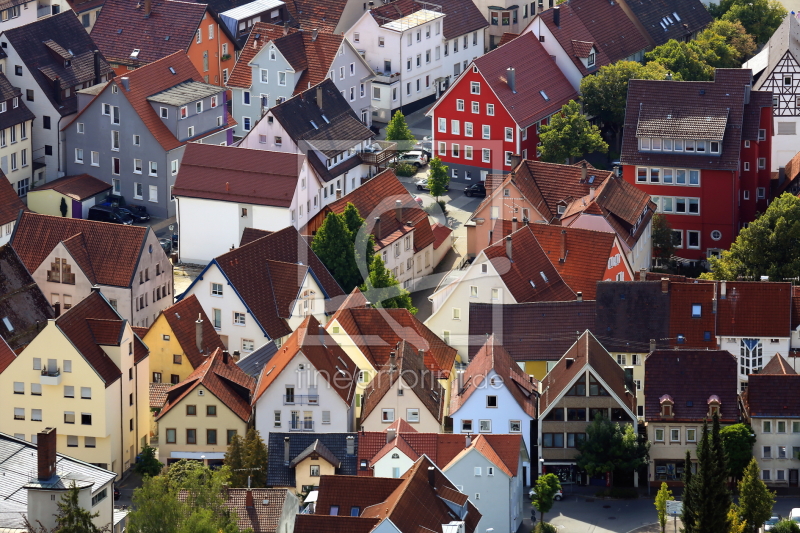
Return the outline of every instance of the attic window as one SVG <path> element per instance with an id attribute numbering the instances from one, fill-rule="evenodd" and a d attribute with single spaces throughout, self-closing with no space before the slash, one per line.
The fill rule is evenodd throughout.
<path id="1" fill-rule="evenodd" d="M 692 304 L 692 318 L 700 318 L 701 316 L 701 304 Z"/>
<path id="2" fill-rule="evenodd" d="M 593 183 L 595 179 L 595 176 L 593 175 L 591 175 L 588 180 L 589 185 L 590 184 L 594 184 Z"/>
<path id="3" fill-rule="evenodd" d="M 677 21 L 679 22 L 682 20 L 676 12 L 672 12 L 674 13 L 672 14 Z"/>
<path id="4" fill-rule="evenodd" d="M 122 29 L 118 29 L 117 32 L 117 34 L 122 34 L 123 29 L 122 31 Z"/>
<path id="5" fill-rule="evenodd" d="M 544 272 L 540 271 L 540 274 L 546 284 L 548 281 L 548 279 Z"/>
<path id="6" fill-rule="evenodd" d="M 324 121 L 328 124 L 330 123 L 329 119 L 327 118 L 325 114 L 323 114 L 321 115 Z"/>
<path id="7" fill-rule="evenodd" d="M 719 415 L 720 407 L 720 401 L 719 396 L 713 395 L 709 397 L 708 403 L 709 407 L 709 411 L 708 416 L 712 416 L 715 414 Z"/>
<path id="8" fill-rule="evenodd" d="M 170 36 L 168 35 L 166 36 L 165 36 L 164 40 L 167 41 L 171 40 L 170 39 Z"/>
<path id="9" fill-rule="evenodd" d="M 534 280 L 530 280 L 529 282 L 531 286 L 531 287 L 535 289 L 536 287 L 534 282 L 532 281 Z"/>
<path id="10" fill-rule="evenodd" d="M 176 73 L 175 69 L 173 67 L 169 67 L 169 70 L 171 74 L 175 75 Z"/>
<path id="11" fill-rule="evenodd" d="M 540 94 L 544 99 L 545 101 L 549 101 L 550 99 L 547 94 L 546 94 L 544 90 L 539 90 Z"/>
<path id="12" fill-rule="evenodd" d="M 15 330 L 14 329 L 9 320 L 8 317 L 3 317 L 2 321 L 4 325 L 9 332 L 13 332 Z"/>
<path id="13" fill-rule="evenodd" d="M 315 128 L 313 129 L 319 129 L 316 123 L 312 120 L 310 121 L 311 125 Z"/>
<path id="14" fill-rule="evenodd" d="M 673 417 L 673 411 L 674 401 L 670 395 L 664 394 L 659 400 L 661 411 L 661 417 Z"/>

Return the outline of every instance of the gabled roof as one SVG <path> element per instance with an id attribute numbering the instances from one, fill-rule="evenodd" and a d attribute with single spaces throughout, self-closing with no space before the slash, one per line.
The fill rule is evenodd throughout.
<path id="1" fill-rule="evenodd" d="M 794 374 L 766 374 L 760 373 L 749 376 L 746 394 L 743 395 L 747 412 L 750 417 L 777 417 L 800 418 L 800 375 Z"/>
<path id="2" fill-rule="evenodd" d="M 567 54 L 573 63 L 583 76 L 594 72 L 601 67 L 612 63 L 604 49 L 597 44 L 596 39 L 571 6 L 568 1 L 559 5 L 560 17 L 560 22 L 557 27 L 553 21 L 555 10 L 551 9 L 542 12 L 538 15 L 558 42 L 560 46 Z M 586 67 L 580 58 L 589 56 L 579 55 L 586 52 L 587 45 L 582 43 L 592 44 L 596 52 L 595 63 L 592 67 Z M 581 43 L 576 47 L 574 43 Z"/>
<path id="3" fill-rule="evenodd" d="M 659 46 L 672 39 L 679 41 L 685 41 L 694 33 L 702 30 L 712 22 L 713 18 L 709 12 L 700 0 L 623 0 L 649 35 L 655 46 Z"/>
<path id="4" fill-rule="evenodd" d="M 444 416 L 444 388 L 437 382 L 437 377 L 426 368 L 423 356 L 414 347 L 411 343 L 405 340 L 401 340 L 392 351 L 395 355 L 393 362 L 391 354 L 388 364 L 379 370 L 364 390 L 361 417 L 361 422 L 365 421 L 398 380 L 402 379 L 401 387 L 412 392 L 435 419 L 441 424 Z"/>
<path id="5" fill-rule="evenodd" d="M 537 240 L 529 226 L 524 226 L 504 240 L 489 246 L 482 251 L 500 276 L 504 284 L 517 302 L 546 301 L 565 301 L 575 299 L 575 293 L 564 281 Z M 508 258 L 507 249 L 508 239 L 511 239 L 512 260 Z M 478 268 L 474 262 L 472 268 Z"/>
<path id="6" fill-rule="evenodd" d="M 258 22 L 253 25 L 246 42 L 242 49 L 234 67 L 229 77 L 226 85 L 229 87 L 235 87 L 247 89 L 252 85 L 252 69 L 250 63 L 266 43 L 277 41 L 284 37 L 284 27 L 263 22 Z M 288 35 L 298 32 L 299 30 L 286 27 Z"/>
<path id="7" fill-rule="evenodd" d="M 502 46 L 474 60 L 475 65 L 491 90 L 493 91 L 516 123 L 524 128 L 558 111 L 569 101 L 578 98 L 578 94 L 542 45 L 532 32 L 528 32 Z M 507 70 L 510 66 L 516 69 L 516 92 L 512 91 L 507 82 Z"/>
<path id="8" fill-rule="evenodd" d="M 470 303 L 469 312 L 469 359 L 472 360 L 483 345 L 488 335 L 495 334 L 503 347 L 514 361 L 545 360 L 557 361 L 574 342 L 575 331 L 595 330 L 595 301 L 587 300 L 581 301 L 574 300 L 559 302 L 534 302 L 511 304 Z"/>
<path id="9" fill-rule="evenodd" d="M 397 177 L 392 169 L 387 169 L 341 198 L 327 205 L 307 223 L 305 230 L 316 231 L 321 225 L 329 212 L 340 214 L 344 212 L 348 203 L 352 203 L 366 222 L 368 230 L 375 236 L 377 248 L 381 249 L 391 244 L 413 229 L 414 233 L 414 251 L 419 252 L 434 242 L 434 235 L 428 219 L 428 215 L 418 204 Z M 375 217 L 380 217 L 380 228 L 375 227 Z M 397 200 L 401 201 L 400 213 L 397 213 Z M 409 227 L 408 222 L 413 223 Z"/>
<path id="10" fill-rule="evenodd" d="M 381 522 L 376 518 L 366 518 L 346 516 L 339 515 L 335 516 L 315 514 L 298 514 L 295 520 L 294 533 L 369 533 Z M 323 476 L 321 480 L 327 477 L 335 477 L 333 476 Z"/>
<path id="11" fill-rule="evenodd" d="M 455 361 L 457 351 L 446 344 L 433 332 L 406 309 L 373 308 L 362 306 L 358 308 L 346 306 L 346 301 L 328 322 L 329 326 L 335 319 L 377 371 L 384 368 L 389 360 L 389 355 L 401 340 L 408 342 L 414 350 L 424 351 L 424 363 L 427 369 L 435 374 L 444 378 L 448 377 Z"/>
<path id="12" fill-rule="evenodd" d="M 100 346 L 105 345 L 120 346 L 126 323 L 98 290 L 92 293 L 61 315 L 55 322 L 56 326 L 73 345 L 76 349 L 93 368 L 107 388 L 121 377 L 121 370 Z M 147 348 L 138 337 L 134 336 L 132 341 L 134 345 L 134 363 L 137 364 L 149 354 Z"/>
<path id="13" fill-rule="evenodd" d="M 53 190 L 74 200 L 81 201 L 111 189 L 111 185 L 95 177 L 88 174 L 75 175 L 62 177 L 47 183 L 41 186 L 36 187 L 35 191 L 46 190 Z"/>
<path id="14" fill-rule="evenodd" d="M 315 458 L 318 456 L 326 461 L 335 468 L 339 468 L 342 464 L 337 457 L 318 439 L 317 439 L 302 452 L 295 457 L 290 463 L 290 467 L 295 467 L 305 459 L 310 457 Z"/>
<path id="15" fill-rule="evenodd" d="M 241 247 L 252 242 L 257 239 L 270 235 L 275 232 L 271 231 L 258 229 L 256 228 L 247 227 L 243 229 L 243 230 L 239 245 Z"/>
<path id="16" fill-rule="evenodd" d="M 196 198 L 288 208 L 291 204 L 297 184 L 304 157 L 298 154 L 206 144 L 188 143 L 184 151 L 183 163 L 176 179 L 173 191 L 173 196 Z"/>
<path id="17" fill-rule="evenodd" d="M 14 359 L 9 357 L 21 351 L 37 336 L 40 330 L 46 326 L 49 319 L 54 318 L 54 312 L 49 302 L 11 245 L 7 244 L 0 248 L 0 337 L 3 341 L 0 345 L 0 372 Z"/>
<path id="18" fill-rule="evenodd" d="M 404 481 L 400 478 L 369 477 L 369 478 L 339 475 L 335 476 L 325 475 L 320 477 L 319 486 L 319 494 L 315 509 L 317 515 L 330 515 L 331 506 L 339 506 L 339 515 L 349 515 L 353 507 L 358 507 L 362 511 L 367 507 L 385 501 Z"/>
<path id="19" fill-rule="evenodd" d="M 612 63 L 628 57 L 639 51 L 646 49 L 649 45 L 647 38 L 639 30 L 634 23 L 626 14 L 622 6 L 617 2 L 612 3 L 607 0 L 569 0 L 568 6 L 590 31 L 594 42 L 598 44 L 598 49 L 603 51 Z M 552 9 L 560 9 L 563 5 Z"/>
<path id="20" fill-rule="evenodd" d="M 481 387 L 485 379 L 489 377 L 490 372 L 494 371 L 501 379 L 503 386 L 508 390 L 525 413 L 534 418 L 536 417 L 537 388 L 538 382 L 532 377 L 524 373 L 499 342 L 495 335 L 491 335 L 469 364 L 460 379 L 463 384 L 458 391 L 458 384 L 454 384 L 451 394 L 450 411 L 451 416 L 467 402 L 472 394 Z"/>
<path id="21" fill-rule="evenodd" d="M 445 466 L 466 447 L 466 436 L 461 434 L 443 433 L 418 433 L 414 431 L 406 431 L 400 425 L 394 440 L 388 431 L 389 427 L 380 432 L 361 432 L 359 438 L 358 462 L 359 462 L 358 476 L 370 477 L 374 475 L 373 464 L 387 453 L 396 447 L 400 448 L 405 454 L 413 460 L 424 455 L 441 468 Z M 366 468 L 362 468 L 361 463 L 366 463 Z M 402 419 L 398 419 L 407 425 Z"/>
<path id="22" fill-rule="evenodd" d="M 453 39 L 466 34 L 483 29 L 488 26 L 488 22 L 474 2 L 465 2 L 461 0 L 438 0 L 435 5 L 441 7 L 435 11 L 444 14 L 442 32 L 445 39 Z M 369 12 L 380 26 L 392 20 L 396 20 L 405 17 L 422 9 L 431 9 L 424 3 L 420 3 L 413 0 L 396 0 L 390 5 L 386 4 L 375 7 Z"/>
<path id="23" fill-rule="evenodd" d="M 21 210 L 28 211 L 27 207 L 7 178 L 5 174 L 0 171 L 0 226 L 16 221 Z"/>
<path id="24" fill-rule="evenodd" d="M 670 330 L 670 291 L 662 291 L 661 281 L 635 281 L 619 282 L 613 281 L 598 284 L 597 291 L 595 327 L 590 329 L 609 351 L 647 354 L 650 350 L 650 339 L 656 339 L 657 347 L 664 348 L 671 346 L 668 339 Z"/>
<path id="25" fill-rule="evenodd" d="M 299 353 L 305 356 L 315 369 L 329 384 L 347 406 L 351 405 L 354 399 L 359 372 L 357 367 L 346 353 L 325 330 L 313 315 L 308 315 L 264 367 L 259 377 L 253 400 L 254 405 L 295 357 Z"/>
<path id="26" fill-rule="evenodd" d="M 356 457 L 358 452 L 359 438 L 359 433 L 309 433 L 293 432 L 289 433 L 269 432 L 268 447 L 270 451 L 268 459 L 267 485 L 274 487 L 296 487 L 295 469 L 290 467 L 289 462 L 305 450 L 317 439 L 340 461 L 340 465 L 335 472 L 337 476 L 354 476 L 356 472 Z M 347 454 L 347 448 L 348 436 L 353 440 L 354 452 L 351 456 Z M 289 450 L 289 460 L 284 462 L 285 448 L 288 444 Z"/>
<path id="27" fill-rule="evenodd" d="M 211 321 L 206 314 L 196 296 L 192 294 L 162 311 L 164 317 L 192 367 L 196 369 L 207 357 L 217 349 L 226 349 Z M 203 354 L 197 349 L 196 324 L 197 320 L 202 320 L 202 332 Z"/>
<path id="28" fill-rule="evenodd" d="M 242 371 L 230 355 L 219 348 L 203 360 L 185 380 L 169 389 L 164 406 L 156 417 L 158 421 L 200 385 L 216 397 L 236 415 L 245 422 L 249 422 L 252 414 L 250 401 L 255 385 L 255 380 Z"/>
<path id="29" fill-rule="evenodd" d="M 776 353 L 770 360 L 758 373 L 762 375 L 767 374 L 792 375 L 797 374 L 790 364 L 780 353 Z"/>
<path id="30" fill-rule="evenodd" d="M 15 352 L 8 345 L 3 337 L 0 337 L 0 374 L 15 360 L 16 356 Z"/>
<path id="31" fill-rule="evenodd" d="M 294 20 L 299 22 L 301 28 L 307 31 L 318 29 L 320 33 L 334 33 L 342 15 L 348 5 L 347 0 L 294 0 L 286 3 L 286 7 Z M 340 31 L 344 29 L 340 27 Z"/>
<path id="32" fill-rule="evenodd" d="M 234 512 L 237 517 L 237 524 L 240 531 L 250 530 L 254 533 L 284 533 L 278 530 L 283 512 L 283 508 L 287 497 L 291 497 L 286 489 L 280 489 L 256 487 L 251 489 L 242 488 L 226 488 L 224 493 L 226 506 Z M 250 489 L 253 507 L 247 507 L 247 493 Z M 265 506 L 264 502 L 268 502 Z"/>
<path id="33" fill-rule="evenodd" d="M 726 293 L 724 298 L 720 293 L 718 302 L 717 335 L 736 337 L 788 337 L 791 325 L 792 287 L 791 282 L 759 282 L 734 281 L 726 283 Z"/>
<path id="34" fill-rule="evenodd" d="M 713 313 L 713 302 L 716 289 L 714 283 L 669 283 L 670 297 L 669 337 L 671 346 L 713 349 L 717 347 L 716 331 L 720 313 Z M 695 316 L 695 307 L 698 303 L 701 307 L 699 317 Z"/>
<path id="35" fill-rule="evenodd" d="M 145 11 L 145 3 L 128 0 L 105 0 L 91 32 L 91 37 L 109 61 L 125 64 L 142 65 L 158 60 L 179 51 L 185 53 L 195 38 L 195 34 L 206 12 L 207 4 L 173 0 L 151 0 L 151 10 L 148 16 Z M 140 51 L 132 58 L 135 49 Z"/>
<path id="36" fill-rule="evenodd" d="M 734 423 L 739 421 L 738 391 L 738 372 L 736 358 L 726 350 L 707 350 L 658 350 L 650 354 L 645 361 L 645 379 L 644 384 L 645 406 L 645 419 L 649 421 L 662 420 L 659 399 L 666 394 L 672 397 L 674 417 L 667 420 L 682 421 L 701 421 L 708 418 L 709 407 L 708 403 L 711 396 L 716 395 L 720 402 L 720 421 L 724 423 Z"/>
<path id="37" fill-rule="evenodd" d="M 320 285 L 327 298 L 344 297 L 344 292 L 307 243 L 294 227 L 290 226 L 217 257 L 213 261 L 224 274 L 266 334 L 273 340 L 292 333 L 287 321 L 289 305 L 298 295 L 305 276 L 311 274 Z"/>
<path id="38" fill-rule="evenodd" d="M 19 255 L 28 270 L 34 272 L 58 243 L 64 242 L 84 272 L 88 276 L 91 283 L 122 287 L 130 287 L 134 277 L 150 228 L 44 215 L 25 211 L 21 217 L 12 236 L 11 244 Z M 155 253 L 164 254 L 163 250 L 159 249 Z M 80 239 L 73 239 L 79 235 Z M 73 238 L 70 243 L 65 242 Z"/>
<path id="39" fill-rule="evenodd" d="M 13 86 L 4 73 L 0 73 L 0 101 L 7 101 L 6 111 L 0 114 L 0 128 L 8 128 L 29 120 L 33 120 L 35 116 L 25 103 L 23 98 L 21 98 L 21 89 Z M 15 106 L 7 102 L 15 97 L 20 97 L 17 101 L 17 106 Z M 4 7 L 0 9 L 8 9 Z"/>
<path id="40" fill-rule="evenodd" d="M 442 468 L 446 470 L 468 455 L 470 451 L 475 450 L 482 455 L 504 473 L 511 478 L 515 477 L 518 471 L 520 459 L 522 442 L 522 436 L 518 434 L 514 435 L 496 435 L 480 434 L 469 444 L 471 445 L 463 450 L 446 465 Z"/>
<path id="41" fill-rule="evenodd" d="M 12 45 L 30 71 L 45 96 L 62 116 L 68 116 L 77 112 L 77 92 L 73 90 L 70 97 L 64 97 L 64 90 L 86 83 L 92 84 L 97 78 L 114 72 L 101 54 L 98 59 L 100 70 L 98 74 L 94 70 L 94 58 L 95 44 L 71 9 L 58 14 L 37 20 L 31 23 L 4 31 L 3 35 Z M 68 66 L 62 58 L 57 59 L 47 42 L 51 42 L 71 54 Z M 61 89 L 60 102 L 56 101 L 53 85 L 56 79 L 60 80 Z"/>
<path id="42" fill-rule="evenodd" d="M 759 91 L 769 78 L 769 74 L 774 71 L 787 52 L 791 54 L 795 61 L 800 60 L 800 21 L 792 14 L 787 14 L 783 21 L 770 38 L 761 53 L 766 53 L 768 56 L 765 74 L 760 77 L 753 87 Z"/>
<path id="43" fill-rule="evenodd" d="M 635 416 L 635 408 L 636 398 L 634 394 L 627 390 L 625 383 L 624 370 L 606 350 L 591 332 L 585 331 L 552 369 L 548 373 L 542 381 L 540 387 L 541 391 L 540 400 L 540 413 L 544 413 L 567 388 L 576 376 L 582 373 L 589 367 L 594 375 L 606 384 L 610 390 L 608 392 L 616 395 L 621 404 L 631 411 L 631 416 Z"/>
<path id="44" fill-rule="evenodd" d="M 255 351 L 244 357 L 237 362 L 238 366 L 249 375 L 257 379 L 265 365 L 269 363 L 273 356 L 277 353 L 278 349 L 274 341 L 270 341 L 259 348 Z"/>
<path id="45" fill-rule="evenodd" d="M 174 385 L 171 383 L 149 383 L 150 408 L 153 409 L 160 410 L 166 402 L 168 390 Z"/>

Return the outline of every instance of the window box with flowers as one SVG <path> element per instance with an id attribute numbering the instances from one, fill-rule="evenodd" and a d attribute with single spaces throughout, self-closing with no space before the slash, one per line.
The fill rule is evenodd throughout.
<path id="1" fill-rule="evenodd" d="M 231 59 L 231 54 L 223 54 L 221 57 L 221 61 L 227 61 Z"/>

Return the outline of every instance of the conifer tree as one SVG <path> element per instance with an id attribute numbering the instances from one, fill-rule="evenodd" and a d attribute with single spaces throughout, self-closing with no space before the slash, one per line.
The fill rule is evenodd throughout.
<path id="1" fill-rule="evenodd" d="M 684 484 L 684 488 L 682 500 L 682 510 L 681 519 L 683 526 L 682 533 L 696 533 L 696 504 L 695 489 L 693 481 L 691 454 L 687 449 L 685 459 L 683 480 Z"/>
<path id="2" fill-rule="evenodd" d="M 241 437 L 237 434 L 232 438 L 225 455 L 224 462 L 231 470 L 230 483 L 232 488 L 239 488 L 246 487 L 246 479 L 247 474 L 244 470 L 243 445 Z"/>
<path id="3" fill-rule="evenodd" d="M 96 533 L 101 530 L 91 521 L 95 518 L 99 516 L 99 511 L 93 514 L 81 506 L 78 501 L 79 495 L 79 488 L 73 483 L 70 488 L 57 504 L 59 512 L 56 517 L 57 531 L 60 533 Z"/>
<path id="4" fill-rule="evenodd" d="M 251 477 L 251 487 L 266 487 L 268 452 L 266 446 L 258 431 L 254 428 L 250 428 L 245 439 L 243 453 L 244 462 L 249 471 L 243 473 Z"/>
<path id="5" fill-rule="evenodd" d="M 360 282 L 360 275 L 356 264 L 353 243 L 353 238 L 343 215 L 329 212 L 323 223 L 318 230 L 311 243 L 311 248 L 323 263 L 337 282 L 346 293 L 350 293 Z"/>

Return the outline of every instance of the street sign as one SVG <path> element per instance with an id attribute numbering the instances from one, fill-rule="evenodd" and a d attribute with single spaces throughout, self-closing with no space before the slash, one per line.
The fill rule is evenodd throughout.
<path id="1" fill-rule="evenodd" d="M 670 516 L 680 516 L 682 513 L 682 501 L 677 501 L 671 500 L 666 502 L 667 508 L 667 514 Z"/>

